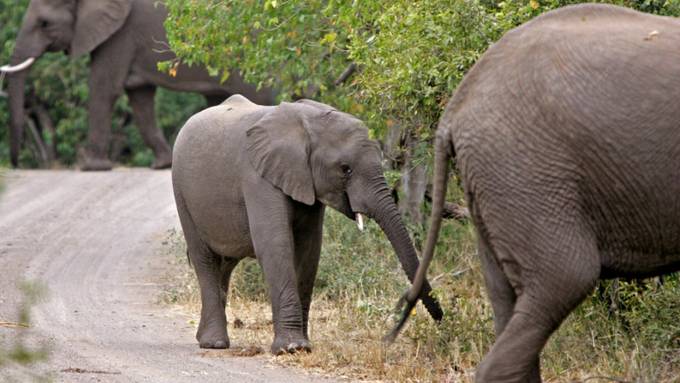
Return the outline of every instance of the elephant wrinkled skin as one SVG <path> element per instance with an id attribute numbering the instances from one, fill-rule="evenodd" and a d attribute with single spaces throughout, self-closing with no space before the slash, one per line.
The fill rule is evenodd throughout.
<path id="1" fill-rule="evenodd" d="M 479 250 L 488 292 L 495 315 L 496 342 L 477 369 L 477 382 L 541 382 L 539 355 L 550 335 L 591 291 L 600 278 L 653 276 L 680 270 L 680 36 L 680 19 L 645 14 L 619 7 L 603 5 L 582 5 L 562 8 L 539 17 L 511 31 L 490 48 L 467 75 L 446 108 L 437 132 L 432 222 L 421 267 L 411 292 L 418 292 L 418 282 L 432 256 L 440 225 L 450 158 L 455 155 L 473 220 L 479 234 Z"/>
<path id="2" fill-rule="evenodd" d="M 170 166 L 172 157 L 171 149 L 161 131 L 156 125 L 154 111 L 154 98 L 156 87 L 160 86 L 175 90 L 202 93 L 210 104 L 216 104 L 232 94 L 241 93 L 260 103 L 273 104 L 274 96 L 270 89 L 257 90 L 254 86 L 245 84 L 235 70 L 223 85 L 203 68 L 180 65 L 173 76 L 157 71 L 157 62 L 175 59 L 174 54 L 169 50 L 163 24 L 168 12 L 160 1 L 153 0 L 32 0 L 24 17 L 11 60 L 8 91 L 11 117 L 10 126 L 12 166 L 17 166 L 24 122 L 24 87 L 27 71 L 19 69 L 47 51 L 65 51 L 72 57 L 90 54 L 89 100 L 88 105 L 88 140 L 82 170 L 108 170 L 113 166 L 108 158 L 112 111 L 115 101 L 123 92 L 127 93 L 135 122 L 145 143 L 153 150 L 155 157 L 153 168 L 165 168 Z"/>
<path id="3" fill-rule="evenodd" d="M 259 106 L 236 94 L 220 105 L 205 110 L 193 116 L 180 131 L 175 146 L 172 176 L 176 202 L 189 254 L 200 284 L 202 307 L 197 339 L 202 348 L 227 348 L 229 344 L 226 327 L 225 304 L 230 275 L 239 260 L 245 257 L 256 257 L 262 268 L 270 291 L 275 335 L 271 350 L 274 354 L 310 349 L 307 324 L 313 286 L 320 254 L 324 209 L 327 204 L 352 219 L 363 213 L 376 220 L 391 242 L 408 277 L 412 279 L 418 266 L 416 254 L 382 173 L 380 150 L 376 142 L 369 140 L 367 130 L 361 121 L 326 105 L 307 100 L 273 106 Z M 441 320 L 442 312 L 438 302 L 429 295 L 430 287 L 426 284 L 421 297 L 433 318 Z"/>

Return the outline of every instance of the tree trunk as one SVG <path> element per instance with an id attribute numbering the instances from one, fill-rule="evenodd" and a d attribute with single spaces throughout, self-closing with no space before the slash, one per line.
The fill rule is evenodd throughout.
<path id="1" fill-rule="evenodd" d="M 402 167 L 402 173 L 401 182 L 403 197 L 399 202 L 399 206 L 400 212 L 412 222 L 418 225 L 424 224 L 424 216 L 422 212 L 422 208 L 428 183 L 427 168 L 423 162 L 416 158 L 416 150 L 419 143 L 415 137 L 408 135 L 406 138 L 404 156 L 404 163 Z"/>

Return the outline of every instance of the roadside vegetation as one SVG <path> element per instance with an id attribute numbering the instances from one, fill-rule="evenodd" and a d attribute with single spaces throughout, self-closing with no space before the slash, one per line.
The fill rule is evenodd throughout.
<path id="1" fill-rule="evenodd" d="M 36 365 L 49 359 L 49 347 L 37 343 L 31 337 L 29 333 L 31 325 L 31 308 L 40 302 L 46 296 L 46 288 L 42 284 L 31 282 L 23 282 L 20 287 L 23 295 L 23 300 L 18 309 L 18 322 L 7 321 L 0 317 L 0 380 L 7 383 L 34 382 L 50 382 L 49 377 L 36 370 Z"/>
<path id="2" fill-rule="evenodd" d="M 23 296 L 23 300 L 18 309 L 17 322 L 9 321 L 0 317 L 0 381 L 9 383 L 16 382 L 50 382 L 47 377 L 34 371 L 35 364 L 46 361 L 49 356 L 49 350 L 46 346 L 33 344 L 26 333 L 30 327 L 31 317 L 31 308 L 42 300 L 46 294 L 46 287 L 39 283 L 31 282 L 23 282 L 20 286 Z M 4 190 L 5 180 L 5 170 L 0 166 L 0 197 Z"/>
<path id="3" fill-rule="evenodd" d="M 387 347 L 380 341 L 394 323 L 394 305 L 408 285 L 389 243 L 377 225 L 370 221 L 364 234 L 358 231 L 355 224 L 330 209 L 327 214 L 321 260 L 311 312 L 310 334 L 315 350 L 309 354 L 286 355 L 274 359 L 276 363 L 358 380 L 403 381 L 472 382 L 475 367 L 494 341 L 491 307 L 486 296 L 476 250 L 474 229 L 471 224 L 449 221 L 444 224 L 437 254 L 429 273 L 435 292 L 445 309 L 445 318 L 439 326 L 435 324 L 420 304 L 404 332 L 392 346 Z M 617 309 L 610 306 L 611 281 L 604 282 L 568 319 L 547 345 L 542 358 L 544 379 L 549 382 L 585 381 L 654 382 L 680 382 L 680 278 L 676 275 L 664 279 L 661 285 L 655 278 L 641 283 L 618 281 Z M 273 336 L 270 304 L 260 268 L 255 260 L 247 259 L 239 264 L 232 277 L 227 312 L 232 350 L 212 352 L 218 357 L 232 357 L 267 352 Z M 193 324 L 199 325 L 200 297 L 195 275 L 186 262 L 186 254 L 181 233 L 174 232 L 170 237 L 168 248 L 171 255 L 182 267 L 183 272 L 173 276 L 174 282 L 163 298 L 166 303 L 182 305 L 191 315 Z"/>

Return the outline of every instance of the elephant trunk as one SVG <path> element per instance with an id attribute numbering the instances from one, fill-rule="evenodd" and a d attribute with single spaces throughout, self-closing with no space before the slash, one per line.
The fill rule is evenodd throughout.
<path id="1" fill-rule="evenodd" d="M 447 148 L 450 140 L 438 134 L 435 145 L 435 161 L 433 187 L 433 197 L 431 217 L 427 238 L 423 253 L 423 261 L 419 266 L 412 281 L 412 286 L 402 299 L 399 304 L 405 303 L 405 308 L 397 325 L 384 339 L 391 343 L 396 337 L 405 324 L 411 310 L 416 303 L 418 297 L 422 298 L 424 293 L 429 291 L 430 287 L 426 279 L 426 273 L 433 257 L 435 247 L 438 237 L 443 215 L 443 210 L 445 199 L 448 175 L 449 155 Z"/>
<path id="2" fill-rule="evenodd" d="M 10 60 L 10 64 L 0 67 L 0 71 L 4 72 L 8 77 L 8 93 L 10 112 L 10 154 L 12 166 L 18 166 L 18 160 L 23 134 L 23 128 L 25 120 L 24 109 L 25 98 L 24 97 L 24 89 L 28 70 L 31 66 L 47 49 L 50 43 L 44 36 L 32 32 L 37 21 L 28 11 L 17 37 L 14 51 Z"/>
<path id="3" fill-rule="evenodd" d="M 18 72 L 9 74 L 8 83 L 8 92 L 10 111 L 10 157 L 12 166 L 17 168 L 19 155 L 23 134 L 23 128 L 25 120 L 24 109 L 24 89 L 27 72 L 23 70 Z M 12 64 L 17 64 L 21 61 L 12 59 Z"/>
<path id="4" fill-rule="evenodd" d="M 402 266 L 410 281 L 413 282 L 419 265 L 418 259 L 412 242 L 401 218 L 400 214 L 384 178 L 380 176 L 374 189 L 376 189 L 371 194 L 375 199 L 369 206 L 368 214 L 377 222 L 386 235 L 394 249 Z M 438 301 L 430 295 L 431 287 L 425 279 L 422 283 L 422 290 L 419 286 L 419 295 L 432 318 L 439 322 L 442 318 L 443 312 Z"/>

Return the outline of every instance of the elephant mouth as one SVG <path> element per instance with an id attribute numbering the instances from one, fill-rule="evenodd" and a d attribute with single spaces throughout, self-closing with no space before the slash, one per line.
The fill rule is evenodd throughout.
<path id="1" fill-rule="evenodd" d="M 339 211 L 346 216 L 351 219 L 354 219 L 356 214 L 352 209 L 352 208 L 349 196 L 346 192 L 344 193 L 343 194 L 343 198 L 342 209 Z"/>
<path id="2" fill-rule="evenodd" d="M 345 209 L 341 212 L 344 214 L 350 219 L 355 220 L 360 231 L 364 231 L 364 216 L 368 215 L 363 211 L 353 209 L 348 193 L 344 193 L 344 203 Z"/>

